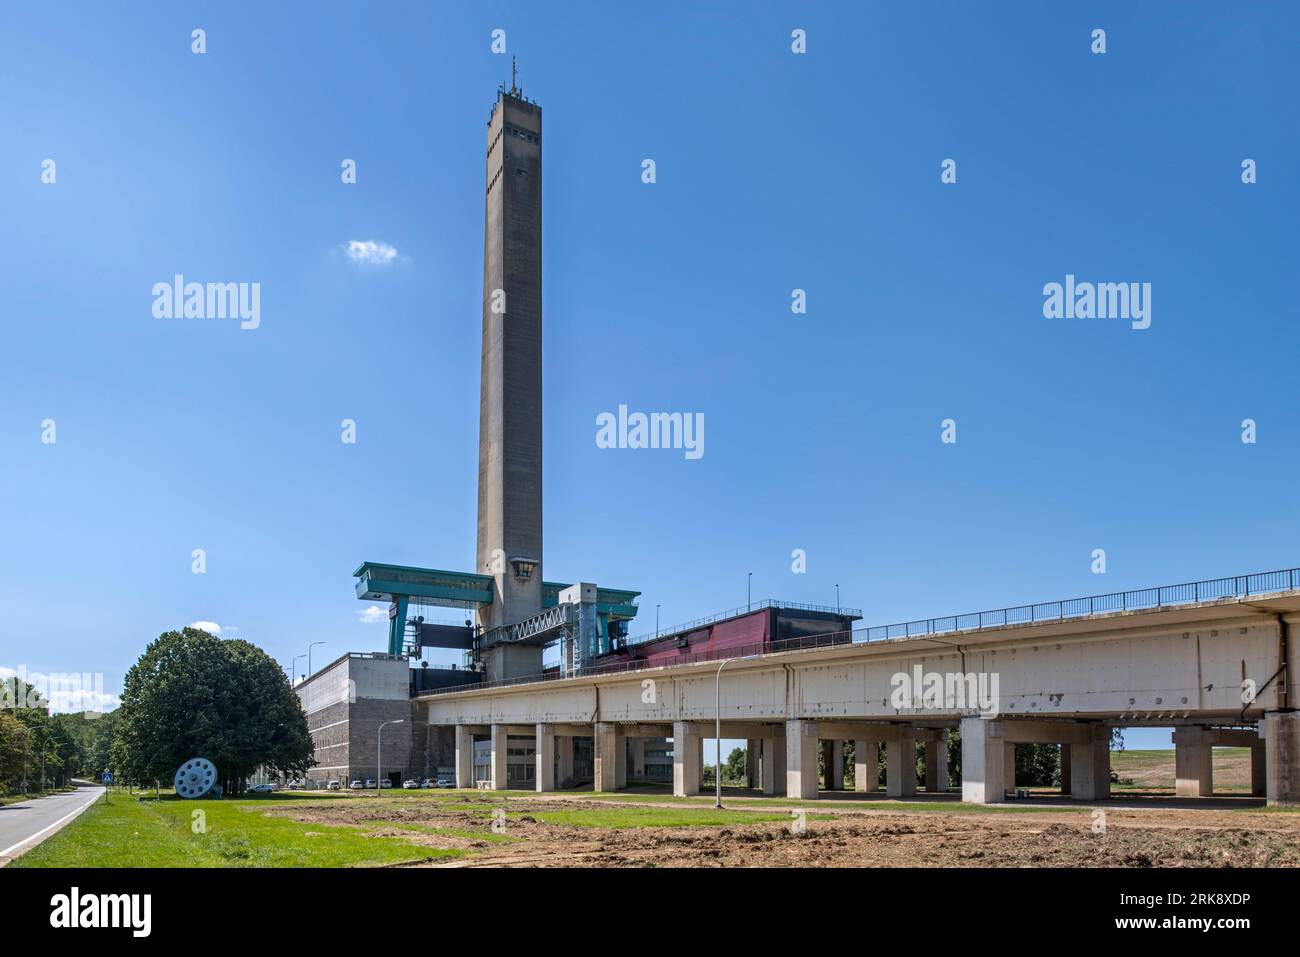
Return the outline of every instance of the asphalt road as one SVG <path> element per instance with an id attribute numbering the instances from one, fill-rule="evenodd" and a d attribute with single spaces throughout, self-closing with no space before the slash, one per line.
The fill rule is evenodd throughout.
<path id="1" fill-rule="evenodd" d="M 79 812 L 103 795 L 103 787 L 79 787 L 76 791 L 0 806 L 0 866 L 44 840 L 72 821 Z"/>

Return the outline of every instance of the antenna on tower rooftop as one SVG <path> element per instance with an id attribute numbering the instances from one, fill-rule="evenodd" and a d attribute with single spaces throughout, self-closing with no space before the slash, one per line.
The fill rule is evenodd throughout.
<path id="1" fill-rule="evenodd" d="M 518 91 L 517 82 L 517 60 L 516 56 L 512 55 L 512 76 L 511 93 L 515 95 Z"/>

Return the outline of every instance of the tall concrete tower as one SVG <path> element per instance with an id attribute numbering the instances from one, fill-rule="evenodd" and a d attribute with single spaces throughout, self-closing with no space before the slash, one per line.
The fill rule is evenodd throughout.
<path id="1" fill-rule="evenodd" d="M 500 90 L 488 124 L 487 141 L 477 544 L 477 571 L 495 577 L 493 602 L 479 613 L 484 630 L 519 621 L 542 611 L 542 313 L 542 215 L 541 108 L 525 99 L 512 82 L 510 91 Z M 491 678 L 540 671 L 541 648 L 509 646 L 494 652 L 487 663 Z"/>

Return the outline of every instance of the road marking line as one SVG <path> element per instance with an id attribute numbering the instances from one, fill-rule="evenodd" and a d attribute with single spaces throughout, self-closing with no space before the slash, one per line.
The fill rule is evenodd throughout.
<path id="1" fill-rule="evenodd" d="M 25 839 L 14 844 L 0 852 L 0 867 L 4 866 L 39 842 L 43 835 L 50 831 L 61 827 L 93 805 L 100 795 L 96 794 L 93 798 L 65 816 Z M 11 853 L 17 850 L 19 853 Z"/>

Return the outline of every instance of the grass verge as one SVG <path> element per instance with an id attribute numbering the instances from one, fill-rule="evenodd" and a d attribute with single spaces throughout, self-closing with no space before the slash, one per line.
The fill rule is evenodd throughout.
<path id="1" fill-rule="evenodd" d="M 321 867 L 387 865 L 458 855 L 464 852 L 423 847 L 399 838 L 370 836 L 367 828 L 303 823 L 263 814 L 269 801 L 141 801 L 118 797 L 106 805 L 97 803 L 59 833 L 8 865 L 16 867 Z"/>

